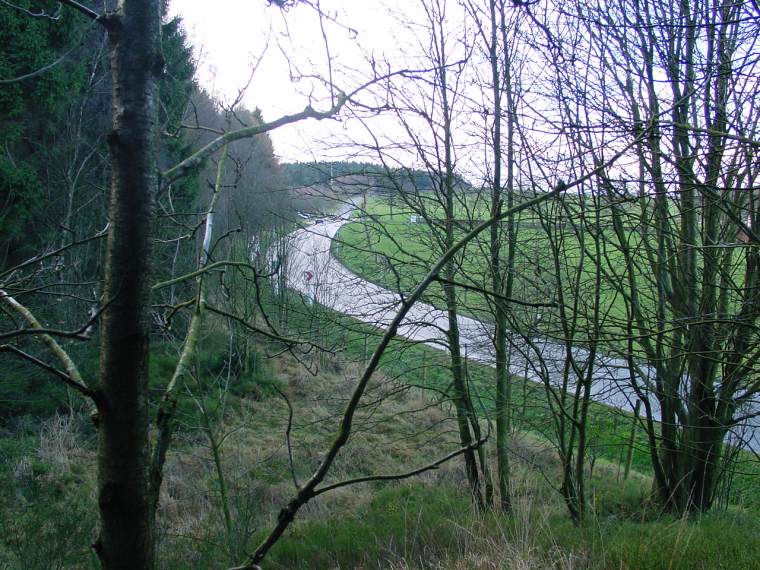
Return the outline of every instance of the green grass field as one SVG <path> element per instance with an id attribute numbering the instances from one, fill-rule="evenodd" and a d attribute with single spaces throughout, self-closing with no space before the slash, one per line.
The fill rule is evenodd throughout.
<path id="1" fill-rule="evenodd" d="M 354 272 L 382 286 L 409 292 L 417 285 L 440 253 L 432 233 L 424 223 L 410 223 L 411 210 L 379 200 L 369 203 L 368 214 L 342 227 L 333 246 L 334 254 Z M 601 287 L 600 310 L 603 320 L 600 342 L 606 351 L 624 353 L 628 349 L 626 307 L 624 299 L 609 285 Z M 592 438 L 599 447 L 592 452 L 612 461 L 626 437 L 617 424 L 629 425 L 617 412 L 595 404 L 592 408 Z M 458 280 L 473 284 L 485 282 L 488 268 L 487 245 L 482 240 L 465 251 L 459 260 Z M 518 267 L 535 275 L 539 261 L 525 262 L 520 256 L 532 256 L 538 260 L 541 252 L 547 250 L 547 239 L 543 231 L 529 225 L 518 232 Z M 515 404 L 518 410 L 526 407 L 537 410 L 533 416 L 523 418 L 521 428 L 542 434 L 550 438 L 549 412 L 545 403 L 545 394 L 540 391 L 528 397 L 530 401 Z M 492 319 L 486 298 L 480 293 L 459 289 L 458 293 L 463 313 L 487 321 Z M 580 288 L 568 287 L 564 294 L 569 300 L 580 290 L 580 306 L 589 314 L 593 304 L 588 289 L 592 286 L 594 270 L 592 260 L 587 257 L 581 269 Z M 750 454 L 740 454 L 742 464 L 739 488 L 752 490 L 742 495 L 760 497 L 760 485 L 753 482 L 754 477 L 760 478 L 760 466 Z M 579 264 L 580 250 L 577 236 L 567 236 L 561 250 L 564 264 L 561 268 L 566 283 Z M 555 299 L 557 295 L 541 294 L 535 291 L 535 280 L 516 290 L 516 297 L 530 301 Z M 624 264 L 622 252 L 604 248 L 605 266 L 618 272 Z M 557 330 L 551 317 L 545 317 L 533 334 L 561 338 L 561 331 Z M 441 285 L 433 283 L 424 300 L 440 308 L 445 306 Z M 648 469 L 648 455 L 644 444 L 637 457 L 641 469 Z M 491 386 L 490 373 L 484 368 L 479 386 Z M 524 320 L 536 323 L 530 309 L 516 307 L 515 311 L 524 311 Z M 634 247 L 640 238 L 636 232 L 631 232 L 630 246 Z M 582 333 L 576 337 L 574 344 L 586 344 Z M 646 291 L 639 290 L 644 303 L 647 299 Z M 639 433 L 637 441 L 644 442 L 643 433 Z M 581 316 L 580 325 L 586 324 Z M 487 398 L 492 399 L 492 389 Z"/>
<path id="2" fill-rule="evenodd" d="M 730 505 L 703 516 L 681 519 L 661 515 L 651 500 L 648 453 L 642 431 L 638 430 L 631 477 L 623 481 L 622 464 L 632 423 L 631 416 L 595 403 L 590 408 L 589 453 L 596 461 L 589 480 L 590 516 L 580 527 L 571 523 L 556 488 L 559 478 L 551 421 L 541 386 L 513 377 L 515 431 L 513 437 L 515 512 L 511 515 L 472 512 L 459 460 L 406 482 L 361 484 L 327 494 L 308 506 L 265 561 L 265 569 L 491 569 L 500 568 L 665 569 L 760 568 L 756 553 L 760 547 L 760 469 L 755 461 L 740 465 Z M 285 307 L 276 308 L 267 290 L 262 299 L 274 319 L 280 314 L 290 335 L 328 345 L 335 354 L 296 353 L 312 365 L 313 375 L 275 343 L 258 340 L 247 367 L 227 385 L 229 340 L 223 322 L 211 317 L 195 364 L 199 381 L 182 390 L 175 445 L 169 457 L 159 516 L 159 568 L 173 569 L 225 568 L 240 562 L 276 519 L 278 509 L 294 492 L 293 476 L 302 483 L 313 471 L 336 431 L 339 415 L 381 331 L 320 306 L 305 306 L 297 295 L 287 295 Z M 96 522 L 96 434 L 82 407 L 67 408 L 65 394 L 43 392 L 33 406 L 25 402 L 22 414 L 5 423 L 0 448 L 0 474 L 6 483 L 0 493 L 0 567 L 9 569 L 92 568 L 96 565 L 90 546 Z M 440 457 L 458 446 L 451 408 L 440 396 L 451 380 L 444 352 L 397 338 L 388 349 L 357 418 L 356 431 L 338 461 L 329 481 L 372 474 L 403 472 Z M 217 434 L 224 435 L 224 470 L 233 504 L 234 524 L 231 535 L 223 526 L 218 488 L 198 403 L 211 414 Z M 471 361 L 467 367 L 472 392 L 486 425 L 494 410 L 493 369 Z M 157 399 L 176 362 L 176 346 L 155 342 L 152 350 L 150 384 Z M 8 391 L 28 380 L 28 369 L 7 374 L 7 395 L 22 403 L 25 393 Z M 283 391 L 295 411 L 292 426 L 292 469 L 285 437 L 289 422 L 288 406 L 273 387 Z M 96 373 L 96 351 L 78 358 L 89 375 Z M 493 457 L 493 440 L 488 442 L 488 454 Z"/>
<path id="3" fill-rule="evenodd" d="M 628 268 L 619 242 L 612 229 L 609 212 L 600 214 L 601 237 L 598 250 L 592 237 L 594 228 L 576 231 L 566 213 L 564 220 L 550 227 L 545 221 L 558 212 L 544 213 L 544 226 L 536 213 L 523 213 L 516 218 L 517 236 L 513 298 L 528 302 L 558 302 L 562 297 L 569 313 L 577 302 L 578 329 L 575 344 L 585 344 L 591 336 L 597 256 L 601 261 L 601 279 L 599 295 L 599 342 L 609 350 L 626 352 L 629 320 L 628 302 L 621 291 L 627 291 L 628 272 L 633 272 L 637 281 L 637 292 L 649 331 L 656 331 L 656 285 L 634 214 L 629 215 L 625 246 L 631 251 L 635 266 Z M 367 214 L 342 227 L 333 245 L 333 253 L 352 271 L 381 286 L 407 292 L 413 290 L 444 250 L 440 235 L 442 230 L 432 231 L 419 214 L 406 205 L 390 205 L 387 200 L 375 198 L 368 201 Z M 477 288 L 492 289 L 489 273 L 489 238 L 487 230 L 468 245 L 455 259 L 458 281 Z M 546 337 L 561 337 L 554 310 L 526 309 L 513 303 L 511 310 L 516 321 L 537 328 L 536 333 Z M 469 196 L 458 205 L 455 215 L 459 224 L 455 232 L 456 239 L 462 237 L 472 226 L 468 219 L 479 221 L 488 218 L 487 204 L 481 199 Z M 459 287 L 458 294 L 462 312 L 487 321 L 494 317 L 487 296 Z M 737 309 L 745 271 L 743 259 L 738 254 L 724 280 L 730 307 Z M 434 282 L 426 293 L 425 300 L 439 307 L 445 305 L 441 285 Z M 440 224 L 443 217 L 441 206 L 426 198 L 425 205 L 428 218 Z M 542 324 L 537 324 L 539 312 Z"/>
<path id="4" fill-rule="evenodd" d="M 622 482 L 614 449 L 600 457 L 589 483 L 592 511 L 582 526 L 573 526 L 554 487 L 558 474 L 554 450 L 539 434 L 522 431 L 531 418 L 540 424 L 540 410 L 530 403 L 540 396 L 529 387 L 524 402 L 527 408 L 513 442 L 515 510 L 512 515 L 473 512 L 458 460 L 406 482 L 361 484 L 326 495 L 305 509 L 265 561 L 265 569 L 489 569 L 500 568 L 666 569 L 759 568 L 756 553 L 760 545 L 760 521 L 755 513 L 733 508 L 686 520 L 660 515 L 651 502 L 644 450 L 638 450 L 632 477 Z M 338 414 L 350 392 L 367 348 L 371 348 L 377 331 L 336 315 L 327 333 L 341 335 L 342 355 L 326 358 L 313 376 L 287 354 L 267 360 L 229 395 L 225 411 L 217 416 L 219 433 L 228 434 L 224 449 L 225 471 L 234 505 L 234 536 L 228 536 L 222 525 L 216 481 L 210 468 L 210 453 L 190 407 L 183 411 L 177 443 L 168 461 L 160 517 L 159 564 L 164 569 L 224 568 L 236 563 L 255 546 L 275 519 L 279 506 L 295 492 L 283 437 L 288 423 L 288 406 L 268 385 L 274 384 L 287 395 L 295 412 L 292 431 L 294 475 L 301 481 L 309 475 L 336 431 Z M 15 438 L 4 440 L 2 472 L 6 484 L 0 498 L 0 566 L 11 569 L 91 568 L 95 562 L 89 546 L 95 521 L 94 433 L 86 418 L 55 415 L 36 423 L 18 423 Z M 398 340 L 392 347 L 375 382 L 357 422 L 357 430 L 339 460 L 330 480 L 380 473 L 402 472 L 442 455 L 457 445 L 446 405 L 431 405 L 435 393 L 421 388 L 397 389 L 404 386 L 434 387 L 447 379 L 440 352 Z M 200 364 L 213 379 L 223 352 L 221 339 L 212 334 L 206 338 Z M 489 406 L 488 369 L 474 364 L 468 367 L 487 411 Z M 610 419 L 596 444 L 625 437 L 628 422 Z M 157 345 L 152 381 L 160 385 L 171 354 Z M 308 313 L 291 313 L 294 327 L 309 320 Z M 218 398 L 213 382 L 204 397 Z M 274 347 L 260 346 L 261 354 Z M 601 405 L 595 413 L 608 413 Z"/>
<path id="5" fill-rule="evenodd" d="M 418 223 L 411 223 L 412 212 L 399 206 L 391 208 L 387 202 L 376 200 L 370 202 L 368 209 L 370 216 L 361 218 L 341 228 L 333 247 L 334 254 L 352 271 L 384 287 L 409 291 L 414 288 L 444 249 L 434 234 L 418 216 Z M 536 226 L 536 221 L 525 216 L 519 221 L 514 298 L 528 302 L 558 301 L 559 297 L 554 276 L 556 272 L 544 231 Z M 557 243 L 566 306 L 574 298 L 578 299 L 585 314 L 590 314 L 593 304 L 594 263 L 590 256 L 595 254 L 594 243 L 585 243 L 585 254 L 576 236 L 567 229 L 556 234 L 562 241 Z M 488 237 L 485 231 L 456 258 L 458 280 L 472 286 L 490 289 Z M 626 337 L 627 314 L 624 300 L 611 283 L 603 280 L 600 297 L 600 309 L 603 342 L 613 345 Z M 484 320 L 492 320 L 488 299 L 482 294 L 460 288 L 458 293 L 463 312 Z M 607 247 L 602 251 L 608 272 L 620 273 L 625 265 L 622 254 Z M 433 305 L 444 306 L 441 284 L 433 283 L 424 298 Z M 516 317 L 535 322 L 536 310 L 514 306 Z M 544 310 L 542 317 L 546 328 L 540 331 L 547 336 L 558 333 L 550 329 L 552 321 Z M 468 227 L 463 225 L 456 232 L 458 237 L 463 236 Z M 573 280 L 580 265 L 580 274 L 577 284 Z M 487 216 L 481 208 L 477 220 Z M 646 296 L 646 291 L 640 291 L 641 296 Z"/>

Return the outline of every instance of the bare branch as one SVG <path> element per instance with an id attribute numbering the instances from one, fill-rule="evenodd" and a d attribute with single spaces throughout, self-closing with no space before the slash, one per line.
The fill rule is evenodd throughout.
<path id="1" fill-rule="evenodd" d="M 365 482 L 380 481 L 394 481 L 406 479 L 437 468 L 441 465 L 450 460 L 469 451 L 477 449 L 487 441 L 487 436 L 467 446 L 462 447 L 439 459 L 429 464 L 405 473 L 368 476 L 341 481 L 315 490 L 313 494 L 314 497 L 335 489 L 346 486 Z"/>
<path id="2" fill-rule="evenodd" d="M 340 93 L 336 102 L 330 109 L 323 111 L 318 111 L 308 106 L 301 112 L 281 117 L 273 121 L 229 132 L 220 136 L 187 158 L 163 173 L 162 176 L 167 182 L 171 182 L 186 174 L 191 169 L 199 165 L 202 161 L 221 148 L 235 141 L 251 137 L 271 131 L 285 125 L 307 119 L 321 120 L 330 118 L 336 115 L 347 101 L 347 95 Z"/>
<path id="3" fill-rule="evenodd" d="M 30 329 L 24 329 L 29 331 L 33 334 L 37 334 L 61 363 L 66 373 L 66 375 L 78 390 L 89 397 L 93 397 L 93 392 L 88 389 L 76 365 L 67 353 L 50 334 L 45 333 L 39 322 L 33 314 L 25 307 L 4 291 L 0 290 L 0 299 L 4 300 L 7 304 L 29 324 Z M 19 351 L 10 350 L 20 356 Z M 7 337 L 7 335 L 0 335 L 0 337 Z"/>
<path id="4" fill-rule="evenodd" d="M 76 240 L 66 245 L 49 252 L 35 256 L 15 266 L 0 273 L 0 279 L 1 279 L 19 270 L 49 258 L 57 256 L 71 248 L 91 241 L 103 238 L 107 235 L 108 224 L 102 231 L 96 234 L 80 240 Z"/>
<path id="5" fill-rule="evenodd" d="M 56 21 L 60 19 L 61 13 L 61 3 L 59 2 L 57 9 L 55 13 L 48 13 L 41 9 L 37 12 L 34 12 L 21 6 L 19 6 L 6 0 L 0 0 L 0 3 L 13 9 L 20 11 L 29 17 L 49 19 L 49 20 Z"/>
<path id="6" fill-rule="evenodd" d="M 299 345 L 308 346 L 326 352 L 332 352 L 311 342 L 303 341 L 282 336 L 273 332 L 265 330 L 250 323 L 241 317 L 220 309 L 207 305 L 206 308 L 209 311 L 233 320 L 239 323 L 252 332 L 283 343 L 290 346 Z"/>
<path id="7" fill-rule="evenodd" d="M 0 352 L 7 352 L 12 353 L 29 362 L 47 371 L 84 395 L 90 398 L 94 398 L 94 393 L 86 386 L 73 378 L 69 375 L 42 361 L 32 355 L 27 353 L 15 346 L 5 344 L 0 346 Z"/>
<path id="8" fill-rule="evenodd" d="M 112 22 L 112 16 L 108 14 L 99 14 L 91 9 L 78 2 L 75 0 L 59 0 L 60 4 L 66 5 L 79 12 L 88 18 L 103 25 L 108 28 Z"/>
<path id="9" fill-rule="evenodd" d="M 0 333 L 0 340 L 22 336 L 56 336 L 64 338 L 71 338 L 76 340 L 85 341 L 90 340 L 91 337 L 86 334 L 86 331 L 97 321 L 101 314 L 106 308 L 108 304 L 106 303 L 91 316 L 90 319 L 77 329 L 68 331 L 59 329 L 48 328 L 42 327 L 36 319 L 32 316 L 36 325 L 31 325 L 32 321 L 28 321 L 31 326 L 28 328 L 19 329 L 4 333 Z M 3 298 L 9 303 L 18 303 L 4 291 L 0 290 L 0 298 Z M 24 308 L 25 311 L 29 311 Z"/>
<path id="10" fill-rule="evenodd" d="M 559 306 L 557 302 L 541 303 L 524 301 L 502 295 L 486 288 L 451 280 L 438 276 L 435 280 L 442 283 L 473 291 L 502 300 L 506 302 L 528 307 L 538 308 L 542 307 L 551 308 L 556 308 Z"/>
<path id="11" fill-rule="evenodd" d="M 273 384 L 275 390 L 284 400 L 288 408 L 288 422 L 285 434 L 288 453 L 289 468 L 294 485 L 297 490 L 299 487 L 298 479 L 295 472 L 293 458 L 291 436 L 292 425 L 294 412 L 290 400 L 284 392 L 280 388 Z"/>

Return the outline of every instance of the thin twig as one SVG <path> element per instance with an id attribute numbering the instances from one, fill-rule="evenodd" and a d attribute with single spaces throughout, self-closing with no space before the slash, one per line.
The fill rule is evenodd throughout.
<path id="1" fill-rule="evenodd" d="M 60 19 L 61 13 L 61 5 L 59 2 L 56 12 L 51 14 L 41 9 L 37 12 L 34 12 L 21 6 L 17 5 L 6 0 L 0 0 L 1 3 L 13 9 L 20 11 L 26 15 L 33 18 L 42 18 L 56 21 Z"/>
<path id="2" fill-rule="evenodd" d="M 101 232 L 83 239 L 74 241 L 47 253 L 38 255 L 28 259 L 21 263 L 0 273 L 0 279 L 4 278 L 4 277 L 28 266 L 59 255 L 70 248 L 95 240 L 105 237 L 107 234 L 108 224 Z"/>
<path id="3" fill-rule="evenodd" d="M 84 324 L 77 329 L 68 331 L 59 329 L 47 328 L 39 326 L 31 326 L 28 328 L 17 329 L 6 333 L 0 333 L 0 340 L 22 336 L 40 336 L 45 335 L 66 338 L 71 338 L 77 340 L 86 341 L 92 338 L 85 333 L 99 318 L 102 313 L 107 307 L 108 303 L 104 303 Z M 6 292 L 0 291 L 0 297 L 8 297 Z"/>
<path id="4" fill-rule="evenodd" d="M 273 385 L 275 390 L 284 400 L 288 408 L 288 422 L 285 435 L 288 453 L 289 468 L 294 485 L 297 490 L 300 486 L 297 479 L 294 467 L 293 458 L 291 436 L 293 413 L 293 408 L 289 399 L 286 394 L 275 385 Z"/>
<path id="5" fill-rule="evenodd" d="M 265 330 L 250 323 L 243 318 L 207 304 L 206 310 L 231 319 L 239 323 L 252 332 L 283 343 L 290 346 L 295 345 L 303 345 L 315 348 L 322 351 L 330 353 L 334 352 L 317 345 L 311 342 L 294 339 L 282 336 L 270 331 Z"/>
<path id="6" fill-rule="evenodd" d="M 0 352 L 7 352 L 12 353 L 27 361 L 28 361 L 52 374 L 87 397 L 93 398 L 94 394 L 88 387 L 75 380 L 69 375 L 62 371 L 48 364 L 12 345 L 5 344 L 0 346 Z"/>
<path id="7" fill-rule="evenodd" d="M 79 12 L 94 21 L 102 24 L 107 27 L 111 24 L 111 17 L 107 14 L 99 14 L 75 0 L 58 0 L 62 4 L 68 6 Z"/>
<path id="8" fill-rule="evenodd" d="M 460 455 L 478 448 L 488 440 L 488 434 L 485 437 L 467 446 L 460 448 L 437 460 L 429 464 L 405 473 L 368 476 L 345 480 L 316 489 L 313 493 L 313 497 L 338 488 L 359 483 L 377 481 L 394 481 L 406 479 L 437 468 L 444 463 Z"/>
<path id="9" fill-rule="evenodd" d="M 524 301 L 510 297 L 505 296 L 483 287 L 471 285 L 457 281 L 450 280 L 439 275 L 435 280 L 442 283 L 481 293 L 485 295 L 500 299 L 506 302 L 528 307 L 532 307 L 537 308 L 541 307 L 556 308 L 559 306 L 557 302 L 541 303 Z"/>

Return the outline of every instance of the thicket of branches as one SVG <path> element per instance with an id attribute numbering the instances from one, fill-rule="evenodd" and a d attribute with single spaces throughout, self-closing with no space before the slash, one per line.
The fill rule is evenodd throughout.
<path id="1" fill-rule="evenodd" d="M 529 369 L 545 390 L 550 438 L 562 464 L 558 487 L 573 519 L 580 522 L 588 510 L 590 411 L 594 399 L 641 407 L 658 498 L 664 509 L 683 514 L 713 507 L 743 426 L 758 412 L 757 330 L 760 302 L 756 40 L 759 14 L 755 3 L 660 2 L 559 3 L 420 1 L 407 60 L 371 60 L 361 72 L 331 56 L 319 93 L 301 112 L 266 121 L 261 111 L 242 108 L 245 85 L 234 100 L 219 103 L 194 85 L 192 55 L 177 21 L 165 21 L 166 5 L 158 0 L 125 0 L 116 6 L 3 0 L 0 6 L 0 58 L 2 149 L 0 156 L 0 299 L 4 366 L 20 368 L 16 378 L 44 374 L 83 399 L 97 431 L 99 535 L 94 547 L 103 568 L 150 568 L 155 565 L 156 518 L 167 455 L 172 447 L 182 398 L 199 386 L 192 363 L 211 319 L 230 336 L 227 371 L 245 372 L 260 337 L 301 358 L 331 348 L 323 333 L 300 337 L 287 318 L 289 266 L 297 209 L 287 185 L 320 183 L 334 197 L 333 179 L 343 179 L 344 203 L 364 209 L 370 251 L 373 231 L 385 236 L 397 250 L 378 254 L 396 282 L 393 309 L 345 404 L 334 439 L 241 568 L 256 568 L 306 504 L 322 494 L 352 483 L 410 477 L 461 455 L 476 508 L 511 508 L 509 448 L 513 430 L 512 388 L 516 365 Z M 440 324 L 451 376 L 442 400 L 453 404 L 459 446 L 448 455 L 402 473 L 331 482 L 327 476 L 350 439 L 385 352 L 422 296 L 446 310 Z M 267 132 L 298 121 L 342 116 L 366 128 L 361 145 L 378 159 L 373 165 L 326 163 L 332 174 L 279 165 Z M 485 321 L 485 351 L 494 356 L 496 470 L 482 445 L 490 433 L 490 414 L 476 408 L 466 368 L 467 347 L 460 325 L 465 310 Z M 366 208 L 370 191 L 421 220 L 429 250 L 419 255 Z M 217 472 L 226 529 L 234 535 L 220 452 L 222 439 L 198 398 Z M 174 342 L 177 358 L 161 386 L 149 386 L 150 343 Z M 315 3 L 320 25 L 331 19 Z M 608 374 L 621 361 L 622 374 Z"/>

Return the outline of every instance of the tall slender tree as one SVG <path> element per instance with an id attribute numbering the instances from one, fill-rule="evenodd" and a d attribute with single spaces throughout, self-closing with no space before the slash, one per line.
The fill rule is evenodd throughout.
<path id="1" fill-rule="evenodd" d="M 597 97 L 571 87 L 567 94 L 585 111 L 589 123 L 603 126 L 583 144 L 589 159 L 601 164 L 614 136 L 619 140 L 637 140 L 630 153 L 628 170 L 604 170 L 598 183 L 605 193 L 613 231 L 604 235 L 622 263 L 605 263 L 605 287 L 623 298 L 630 321 L 628 345 L 634 365 L 632 388 L 643 403 L 657 493 L 667 509 L 680 513 L 707 510 L 713 505 L 723 469 L 721 457 L 733 427 L 757 416 L 756 397 L 758 390 L 755 345 L 758 314 L 757 198 L 758 97 L 756 60 L 747 56 L 756 48 L 756 10 L 745 2 L 649 2 L 577 3 L 572 18 L 585 24 L 583 48 L 591 60 L 587 77 Z"/>

